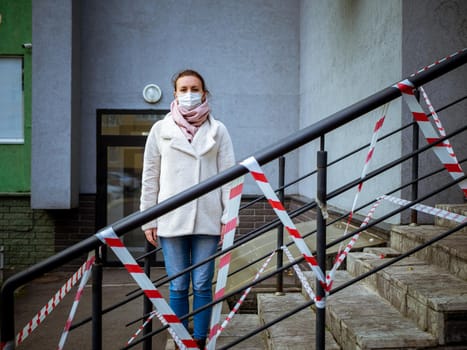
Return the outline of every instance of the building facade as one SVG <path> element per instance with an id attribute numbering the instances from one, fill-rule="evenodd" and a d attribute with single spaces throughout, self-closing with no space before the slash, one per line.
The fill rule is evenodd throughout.
<path id="1" fill-rule="evenodd" d="M 181 69 L 192 68 L 204 75 L 210 92 L 213 115 L 225 123 L 231 134 L 238 162 L 267 146 L 397 81 L 421 67 L 466 46 L 467 3 L 459 0 L 334 1 L 296 0 L 215 1 L 211 0 L 152 1 L 138 0 L 7 0 L 0 3 L 0 62 L 21 66 L 22 96 L 22 110 L 19 142 L 0 143 L 0 179 L 1 207 L 0 244 L 4 250 L 5 267 L 11 271 L 24 268 L 94 233 L 100 228 L 138 209 L 139 185 L 145 136 L 151 124 L 166 114 L 173 97 L 172 76 Z M 331 157 L 337 158 L 346 148 L 368 143 L 377 113 L 331 136 L 327 141 Z M 315 167 L 317 145 L 312 144 L 287 156 L 286 181 L 294 179 Z M 442 90 L 433 89 L 433 101 L 442 104 L 452 95 L 466 90 L 467 77 L 464 69 L 458 76 L 446 82 Z M 368 184 L 367 197 L 400 183 L 408 170 L 400 166 L 377 183 Z M 400 101 L 391 103 L 385 127 L 395 129 L 408 120 L 409 114 Z M 346 164 L 329 172 L 329 190 L 345 177 L 351 179 L 359 176 L 361 168 Z M 289 189 L 289 193 L 314 198 L 315 184 L 312 178 Z M 385 145 L 385 151 L 395 157 L 404 153 L 408 147 L 402 138 Z M 158 85 L 162 97 L 154 103 L 144 100 L 143 89 L 150 84 Z M 134 251 L 142 250 L 142 235 L 136 231 L 125 238 Z M 353 192 L 334 200 L 332 204 L 345 209 L 352 201 Z M 278 172 L 278 164 L 267 164 L 265 170 L 274 183 Z M 461 110 L 456 110 L 448 123 L 464 123 Z M 254 183 L 247 178 L 245 194 L 259 193 Z M 463 197 L 454 192 L 439 200 L 461 201 Z M 429 155 L 422 163 L 429 169 L 437 160 Z M 457 149 L 466 154 L 466 141 L 459 140 Z M 354 137 L 362 130 L 369 130 L 367 139 Z"/>

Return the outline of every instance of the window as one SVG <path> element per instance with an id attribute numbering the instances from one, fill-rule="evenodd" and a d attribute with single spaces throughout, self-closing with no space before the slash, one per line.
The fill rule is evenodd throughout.
<path id="1" fill-rule="evenodd" d="M 0 144 L 15 144 L 24 143 L 24 130 L 23 126 L 24 122 L 23 95 L 23 63 L 22 58 L 16 57 L 0 57 Z"/>

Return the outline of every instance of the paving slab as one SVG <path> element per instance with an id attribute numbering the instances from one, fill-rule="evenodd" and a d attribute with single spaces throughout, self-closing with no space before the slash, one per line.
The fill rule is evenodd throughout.
<path id="1" fill-rule="evenodd" d="M 17 332 L 25 326 L 73 274 L 73 272 L 57 271 L 45 275 L 33 281 L 22 288 L 16 293 L 15 304 L 15 328 Z M 104 315 L 103 320 L 102 350 L 113 350 L 123 348 L 132 335 L 136 332 L 142 321 L 129 326 L 127 324 L 142 317 L 143 313 L 142 297 L 138 297 L 119 308 Z M 56 349 L 63 329 L 67 320 L 77 289 L 77 284 L 45 320 L 18 348 L 32 350 Z M 127 293 L 140 289 L 125 269 L 121 268 L 105 268 L 103 275 L 103 307 L 112 306 L 126 298 Z M 92 331 L 90 322 L 71 331 L 66 342 L 65 349 L 92 349 L 92 341 L 91 337 Z M 75 322 L 80 321 L 91 315 L 92 306 L 91 289 L 89 281 L 84 290 L 75 318 Z M 167 332 L 165 331 L 152 339 L 153 350 L 163 350 L 166 342 Z M 165 274 L 165 270 L 160 268 L 154 268 L 151 275 L 154 279 Z M 160 327 L 159 320 L 154 320 L 153 329 Z M 167 295 L 167 288 L 160 288 L 162 295 Z M 141 348 L 140 344 L 135 348 Z"/>

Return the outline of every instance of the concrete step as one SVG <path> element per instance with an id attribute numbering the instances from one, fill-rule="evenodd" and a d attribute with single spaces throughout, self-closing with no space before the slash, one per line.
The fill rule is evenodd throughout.
<path id="1" fill-rule="evenodd" d="M 261 322 L 259 316 L 256 314 L 236 314 L 232 319 L 229 324 L 219 337 L 216 343 L 216 349 L 227 345 L 233 341 L 245 335 L 260 326 Z M 266 349 L 266 345 L 264 341 L 264 337 L 262 333 L 260 333 L 238 344 L 229 348 L 236 349 L 249 350 Z M 225 320 L 228 315 L 222 315 L 221 320 Z"/>
<path id="2" fill-rule="evenodd" d="M 276 249 L 277 243 L 277 229 L 273 229 L 258 237 L 242 245 L 241 249 L 236 249 L 231 252 L 231 256 L 230 271 L 238 271 L 230 276 L 225 292 L 227 293 L 237 289 L 241 289 L 245 284 L 251 280 L 262 266 L 265 259 L 261 257 L 267 256 Z M 354 250 L 362 250 L 364 247 L 385 245 L 386 241 L 368 232 L 363 231 L 359 239 L 354 246 Z M 329 243 L 341 237 L 345 231 L 345 225 L 341 223 L 337 223 L 327 227 L 326 241 Z M 296 223 L 296 227 L 302 235 L 312 232 L 316 230 L 316 220 L 311 220 L 304 222 Z M 311 251 L 316 250 L 316 234 L 307 236 L 304 240 Z M 334 246 L 327 250 L 328 262 L 328 266 L 331 267 L 335 259 L 335 255 L 338 247 Z M 289 248 L 293 256 L 297 256 L 301 255 L 294 243 Z M 286 288 L 292 286 L 296 281 L 286 277 L 286 273 L 283 280 L 286 284 Z M 272 272 L 276 267 L 274 263 L 270 263 L 265 270 L 264 273 Z M 286 233 L 284 235 L 284 244 L 287 244 L 293 240 L 290 235 Z M 244 269 L 239 269 L 244 266 L 248 267 Z M 215 265 L 218 266 L 218 261 Z"/>
<path id="3" fill-rule="evenodd" d="M 307 308 L 292 316 L 270 327 L 266 331 L 266 341 L 268 345 L 267 349 L 276 350 L 285 350 L 289 349 L 298 350 L 310 350 L 315 349 L 315 316 L 312 308 Z M 261 293 L 257 295 L 258 301 L 258 313 L 263 325 L 276 319 L 291 310 L 305 303 L 307 299 L 300 293 L 287 293 L 284 295 L 278 295 L 271 293 Z M 326 331 L 326 336 L 325 341 L 327 350 L 340 349 L 330 332 Z"/>
<path id="4" fill-rule="evenodd" d="M 369 277 L 364 281 L 380 295 L 389 301 L 400 313 L 414 321 L 421 329 L 433 334 L 441 345 L 456 345 L 467 344 L 467 282 L 452 275 L 445 269 L 429 264 L 422 260 L 413 257 L 409 257 Z M 349 254 L 347 268 L 351 275 L 356 276 L 369 271 L 387 262 L 391 258 L 384 258 L 382 253 L 380 254 L 377 249 L 372 249 L 373 254 L 366 252 Z"/>
<path id="5" fill-rule="evenodd" d="M 260 325 L 260 321 L 258 315 L 254 314 L 236 314 L 232 319 L 226 328 L 217 339 L 216 345 L 216 349 L 226 346 L 235 340 L 245 335 L 254 329 L 258 328 Z M 252 350 L 267 349 L 261 333 L 244 341 L 229 348 L 233 349 Z M 173 340 L 169 339 L 164 350 L 175 350 L 175 344 Z M 221 320 L 226 320 L 227 314 L 221 315 Z"/>
<path id="6" fill-rule="evenodd" d="M 460 278 L 467 280 L 467 233 L 463 232 L 457 232 L 412 255 L 431 264 L 448 269 L 451 273 Z M 401 252 L 405 252 L 426 242 L 432 238 L 437 236 L 446 231 L 446 228 L 432 225 L 421 225 L 417 226 L 394 226 L 391 233 L 390 243 L 390 247 L 395 249 Z"/>
<path id="7" fill-rule="evenodd" d="M 404 316 L 386 300 L 368 287 L 363 283 L 358 283 L 329 296 L 326 302 L 326 323 L 336 340 L 344 350 L 377 349 L 420 349 L 434 347 L 438 344 L 437 339 L 432 335 L 419 329 L 416 324 Z M 347 271 L 339 270 L 335 276 L 334 288 L 352 279 L 352 277 Z M 307 271 L 307 277 L 313 277 Z"/>
<path id="8" fill-rule="evenodd" d="M 463 203 L 465 204 L 437 204 L 436 207 L 437 208 L 441 209 L 454 213 L 467 217 L 467 203 Z M 449 228 L 453 228 L 459 225 L 459 223 L 451 220 L 449 220 L 435 216 L 435 225 Z M 467 232 L 467 227 L 462 229 L 463 232 Z"/>

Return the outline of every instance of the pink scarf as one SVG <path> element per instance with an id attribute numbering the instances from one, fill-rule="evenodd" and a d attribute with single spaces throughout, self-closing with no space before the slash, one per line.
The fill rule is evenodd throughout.
<path id="1" fill-rule="evenodd" d="M 179 106 L 175 99 L 171 104 L 170 108 L 172 116 L 175 122 L 180 128 L 190 143 L 201 125 L 206 121 L 209 115 L 210 109 L 207 100 L 197 107 L 191 110 L 188 110 L 184 108 Z"/>

